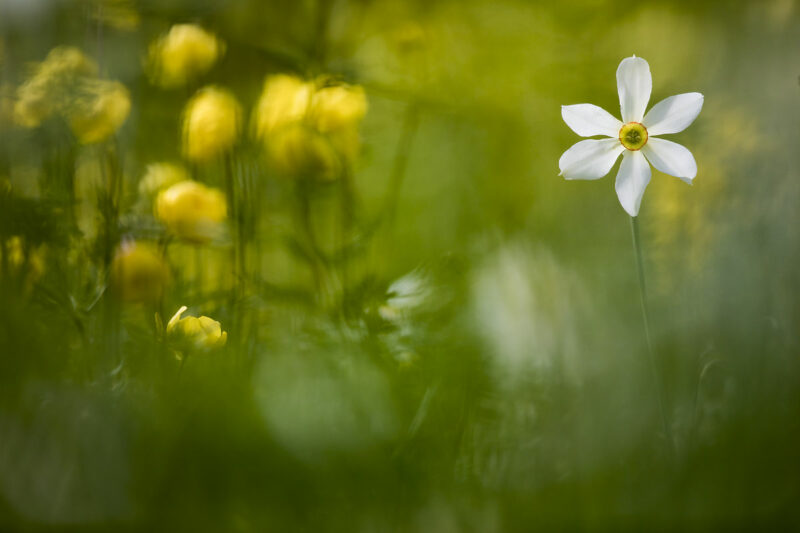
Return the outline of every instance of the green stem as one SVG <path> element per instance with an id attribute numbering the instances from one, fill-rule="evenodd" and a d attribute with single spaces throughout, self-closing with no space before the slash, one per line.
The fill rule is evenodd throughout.
<path id="1" fill-rule="evenodd" d="M 396 148 L 389 180 L 388 190 L 383 200 L 379 215 L 370 231 L 380 235 L 383 231 L 382 239 L 371 247 L 370 268 L 375 271 L 378 265 L 393 254 L 395 222 L 400 193 L 405 176 L 412 147 L 419 123 L 419 107 L 415 102 L 411 102 L 406 109 L 399 137 Z"/>
<path id="2" fill-rule="evenodd" d="M 675 446 L 666 411 L 663 386 L 658 370 L 654 351 L 651 339 L 649 313 L 642 253 L 638 222 L 637 217 L 630 217 L 632 238 L 632 242 L 636 261 L 640 294 L 640 299 L 644 330 L 647 348 L 649 363 L 663 426 L 664 435 L 667 441 L 668 453 L 673 456 Z"/>
<path id="3" fill-rule="evenodd" d="M 313 185 L 311 178 L 301 177 L 296 184 L 298 216 L 309 258 L 309 262 L 315 281 L 318 299 L 326 309 L 332 296 L 330 289 L 330 283 L 327 260 L 323 251 L 317 239 L 311 214 L 311 192 Z"/>
<path id="4" fill-rule="evenodd" d="M 394 224 L 394 219 L 400 192 L 408 163 L 412 145 L 417 129 L 419 122 L 419 109 L 417 105 L 412 102 L 407 107 L 403 122 L 400 136 L 396 150 L 391 173 L 389 188 L 385 203 L 384 210 L 387 220 L 387 224 L 391 229 Z"/>
<path id="5" fill-rule="evenodd" d="M 239 206 L 237 200 L 237 193 L 233 167 L 233 157 L 229 154 L 224 157 L 226 191 L 228 202 L 229 215 L 232 225 L 232 237 L 231 260 L 233 266 L 234 282 L 232 290 L 232 304 L 235 306 L 240 297 L 240 286 L 243 268 L 244 254 L 242 238 L 242 223 L 239 211 Z"/>

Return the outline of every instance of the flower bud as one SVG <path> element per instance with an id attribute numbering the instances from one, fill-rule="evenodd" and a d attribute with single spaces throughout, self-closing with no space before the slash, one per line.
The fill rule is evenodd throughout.
<path id="1" fill-rule="evenodd" d="M 227 340 L 227 332 L 222 330 L 221 323 L 206 316 L 195 317 L 191 315 L 181 319 L 182 314 L 187 310 L 187 306 L 182 306 L 169 321 L 166 328 L 168 338 L 184 346 L 200 350 L 209 350 L 223 347 Z"/>
<path id="2" fill-rule="evenodd" d="M 127 301 L 154 303 L 161 299 L 169 279 L 169 271 L 166 264 L 155 248 L 147 244 L 138 242 L 123 242 L 117 251 L 111 265 L 111 275 L 112 287 L 121 299 Z"/>
<path id="3" fill-rule="evenodd" d="M 149 51 L 150 74 L 154 82 L 164 87 L 175 87 L 184 85 L 189 81 L 207 72 L 224 53 L 224 44 L 213 35 L 198 26 L 190 24 L 179 24 L 171 27 L 168 33 L 154 42 Z"/>
<path id="4" fill-rule="evenodd" d="M 305 117 L 310 104 L 313 92 L 313 85 L 294 76 L 284 75 L 274 75 L 267 77 L 262 94 L 257 104 L 254 117 L 254 128 L 257 137 L 263 140 L 283 127 L 301 122 Z"/>
<path id="5" fill-rule="evenodd" d="M 95 80 L 86 85 L 86 90 L 68 111 L 68 121 L 71 129 L 80 143 L 85 144 L 91 144 L 101 142 L 112 136 L 121 126 L 127 118 L 130 111 L 130 100 L 128 90 L 119 82 L 100 80 Z"/>
<path id="6" fill-rule="evenodd" d="M 329 133 L 351 128 L 357 128 L 367 111 L 367 102 L 363 88 L 358 86 L 340 85 L 324 87 L 315 92 L 310 112 L 312 121 L 320 132 Z"/>
<path id="7" fill-rule="evenodd" d="M 192 180 L 186 180 L 175 184 L 160 192 L 156 198 L 154 214 L 172 233 L 181 238 L 192 242 L 201 243 L 207 242 L 216 236 L 220 230 L 220 224 L 226 217 L 227 212 L 226 199 L 223 193 L 217 189 L 211 188 Z"/>
<path id="8" fill-rule="evenodd" d="M 212 87 L 208 87 L 201 90 L 190 100 L 184 113 L 183 131 L 184 153 L 187 158 L 194 161 L 202 161 L 211 159 L 231 149 L 237 140 L 241 127 L 241 108 L 232 94 L 227 91 Z"/>

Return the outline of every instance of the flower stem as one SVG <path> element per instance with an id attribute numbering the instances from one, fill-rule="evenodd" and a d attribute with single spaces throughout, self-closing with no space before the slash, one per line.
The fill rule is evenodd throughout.
<path id="1" fill-rule="evenodd" d="M 407 107 L 403 121 L 401 133 L 399 138 L 391 171 L 389 188 L 384 207 L 388 226 L 393 229 L 398 201 L 410 154 L 413 142 L 419 123 L 419 108 L 416 103 L 412 102 Z"/>
<path id="2" fill-rule="evenodd" d="M 657 368 L 655 354 L 652 344 L 650 330 L 649 311 L 647 301 L 647 294 L 640 237 L 637 217 L 630 217 L 632 241 L 637 268 L 642 316 L 650 369 L 654 385 L 665 437 L 667 441 L 667 448 L 670 456 L 674 456 L 674 442 L 667 415 L 662 381 Z"/>
<path id="3" fill-rule="evenodd" d="M 231 155 L 229 154 L 224 157 L 225 176 L 225 180 L 228 203 L 228 215 L 232 223 L 232 236 L 231 261 L 233 269 L 232 306 L 237 306 L 241 296 L 241 286 L 243 270 L 244 254 L 244 245 L 242 237 L 242 223 L 239 211 L 240 207 L 237 196 L 238 191 L 236 181 L 234 174 L 234 162 Z"/>

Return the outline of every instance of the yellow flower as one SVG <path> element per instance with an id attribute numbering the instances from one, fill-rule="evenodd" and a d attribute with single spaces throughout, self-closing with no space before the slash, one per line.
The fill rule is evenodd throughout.
<path id="1" fill-rule="evenodd" d="M 367 108 L 366 96 L 361 86 L 335 85 L 321 88 L 314 94 L 311 107 L 312 121 L 321 132 L 330 133 L 345 129 L 357 127 L 366 114 Z"/>
<path id="2" fill-rule="evenodd" d="M 187 180 L 179 182 L 160 192 L 157 197 L 155 205 L 155 216 L 173 233 L 179 237 L 197 243 L 202 243 L 210 240 L 220 231 L 220 222 L 224 220 L 227 214 L 226 199 L 223 193 L 217 189 L 211 188 L 192 180 Z"/>
<path id="3" fill-rule="evenodd" d="M 112 286 L 121 299 L 128 301 L 154 303 L 160 299 L 169 280 L 169 269 L 155 248 L 148 244 L 135 242 L 125 242 L 120 245 L 111 264 L 111 274 Z"/>
<path id="4" fill-rule="evenodd" d="M 203 88 L 190 100 L 184 113 L 183 130 L 184 153 L 187 158 L 194 161 L 201 161 L 213 158 L 231 149 L 236 141 L 241 129 L 241 108 L 233 95 L 227 91 L 212 87 Z"/>
<path id="5" fill-rule="evenodd" d="M 44 61 L 34 67 L 32 75 L 18 88 L 14 112 L 16 122 L 25 127 L 32 128 L 37 127 L 54 113 L 60 111 L 72 101 L 77 90 L 77 86 L 86 79 L 97 75 L 97 65 L 76 48 L 70 47 L 57 47 L 50 51 Z"/>
<path id="6" fill-rule="evenodd" d="M 333 179 L 339 176 L 343 165 L 353 163 L 358 156 L 360 141 L 358 129 L 367 109 L 367 102 L 363 88 L 344 84 L 332 84 L 323 77 L 311 83 L 290 75 L 275 75 L 267 78 L 253 118 L 253 128 L 256 136 L 266 144 L 268 155 L 278 171 L 291 176 L 313 176 L 320 179 Z"/>
<path id="7" fill-rule="evenodd" d="M 304 120 L 311 101 L 313 90 L 313 84 L 304 81 L 296 77 L 287 75 L 276 75 L 267 77 L 262 94 L 255 109 L 254 124 L 257 137 L 264 139 L 281 128 Z"/>
<path id="8" fill-rule="evenodd" d="M 185 169 L 179 165 L 163 162 L 161 163 L 154 163 L 147 166 L 145 174 L 139 183 L 139 193 L 148 200 L 152 200 L 160 191 L 182 181 L 186 181 L 190 179 L 189 175 Z"/>
<path id="9" fill-rule="evenodd" d="M 94 80 L 86 84 L 85 92 L 71 107 L 69 111 L 69 125 L 79 142 L 83 144 L 89 144 L 101 142 L 112 136 L 121 126 L 127 118 L 130 111 L 130 100 L 128 90 L 120 82 L 100 80 Z"/>
<path id="10" fill-rule="evenodd" d="M 183 305 L 168 322 L 166 330 L 167 334 L 171 339 L 194 348 L 205 350 L 219 348 L 225 345 L 227 340 L 227 332 L 222 330 L 221 323 L 206 316 L 195 317 L 191 315 L 181 319 L 182 314 L 188 309 Z"/>
<path id="11" fill-rule="evenodd" d="M 158 84 L 164 87 L 174 87 L 182 85 L 208 71 L 224 52 L 224 44 L 212 34 L 195 25 L 189 24 L 179 24 L 171 27 L 168 33 L 157 40 L 150 48 L 149 56 L 152 79 Z"/>

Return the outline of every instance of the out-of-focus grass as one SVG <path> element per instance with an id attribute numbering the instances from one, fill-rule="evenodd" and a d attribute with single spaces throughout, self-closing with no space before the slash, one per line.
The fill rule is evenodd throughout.
<path id="1" fill-rule="evenodd" d="M 798 202 L 797 76 L 800 5 L 792 0 L 625 3 L 595 0 L 565 2 L 487 1 L 87 1 L 8 0 L 0 4 L 0 523 L 3 529 L 279 531 L 788 530 L 798 526 L 800 416 Z M 561 121 L 560 105 L 587 102 L 616 110 L 615 67 L 633 53 L 650 61 L 654 101 L 690 90 L 705 94 L 705 107 L 694 125 L 674 138 L 691 149 L 700 168 L 693 187 L 655 171 L 640 211 L 654 343 L 676 450 L 668 453 L 647 361 L 627 219 L 613 192 L 613 175 L 593 182 L 568 182 L 557 176 L 557 157 L 578 138 Z M 364 89 L 369 107 L 360 126 L 361 155 L 343 159 L 345 172 L 326 183 L 280 176 L 253 135 L 253 113 L 267 75 L 328 76 Z M 57 46 L 76 46 L 97 64 L 97 78 L 122 82 L 130 94 L 131 112 L 115 136 L 100 144 L 80 145 L 65 120 L 56 117 L 31 130 L 14 122 L 14 108 L 31 68 Z M 161 224 L 140 184 L 154 164 L 168 162 L 230 199 L 226 223 L 201 243 Z M 181 115 L 190 96 L 206 84 L 227 88 L 243 107 L 241 134 L 232 155 L 206 162 L 184 160 Z M 195 22 L 226 43 L 220 60 L 181 88 L 160 88 L 147 62 L 151 44 L 174 24 Z M 142 282 L 152 295 L 134 303 L 113 285 L 114 253 L 132 240 L 149 244 L 166 262 L 166 276 L 154 265 Z M 228 341 L 223 349 L 198 349 L 167 331 L 167 321 L 181 305 L 220 322 Z"/>

